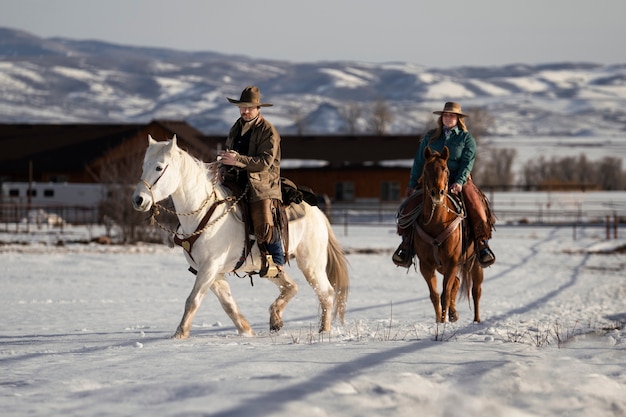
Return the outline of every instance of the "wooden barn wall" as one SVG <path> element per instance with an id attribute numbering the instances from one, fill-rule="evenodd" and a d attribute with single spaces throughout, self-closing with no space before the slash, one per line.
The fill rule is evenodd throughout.
<path id="1" fill-rule="evenodd" d="M 315 168 L 281 169 L 281 175 L 293 181 L 297 184 L 309 187 L 317 194 L 327 194 L 331 199 L 335 199 L 335 187 L 338 182 L 353 182 L 355 186 L 355 195 L 357 199 L 379 199 L 381 195 L 381 186 L 383 182 L 399 182 L 401 195 L 403 195 L 408 183 L 411 168 L 356 167 L 349 168 Z"/>

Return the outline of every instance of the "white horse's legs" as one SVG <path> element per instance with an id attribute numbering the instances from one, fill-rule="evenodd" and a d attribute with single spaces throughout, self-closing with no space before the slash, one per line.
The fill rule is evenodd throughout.
<path id="1" fill-rule="evenodd" d="M 287 304 L 298 292 L 298 286 L 287 273 L 284 269 L 274 278 L 268 278 L 279 288 L 280 293 L 277 299 L 272 304 L 269 309 L 270 315 L 270 331 L 272 332 L 279 331 L 283 326 L 282 313 Z"/>
<path id="2" fill-rule="evenodd" d="M 297 262 L 307 281 L 315 292 L 319 300 L 321 312 L 319 327 L 319 332 L 327 332 L 331 330 L 332 314 L 335 293 L 333 287 L 331 286 L 324 269 L 320 269 L 319 265 L 313 267 L 313 265 L 307 265 L 303 262 Z"/>
<path id="3" fill-rule="evenodd" d="M 190 329 L 191 324 L 196 313 L 204 297 L 206 290 L 201 291 L 194 286 L 192 291 L 186 300 L 184 313 L 180 323 L 173 337 L 177 339 L 186 339 L 189 337 Z"/>
<path id="4" fill-rule="evenodd" d="M 240 335 L 247 336 L 253 336 L 254 334 L 249 323 L 246 319 L 240 312 L 238 307 L 231 293 L 229 283 L 223 278 L 223 274 L 222 277 L 217 279 L 210 288 L 220 302 L 223 309 L 230 318 L 236 327 Z"/>
<path id="5" fill-rule="evenodd" d="M 179 339 L 185 339 L 189 337 L 191 324 L 196 313 L 209 287 L 217 297 L 223 309 L 231 319 L 241 335 L 252 336 L 253 332 L 248 322 L 245 318 L 239 311 L 238 307 L 232 296 L 229 285 L 225 279 L 223 273 L 214 280 L 202 277 L 199 271 L 192 291 L 185 302 L 185 310 L 181 321 L 173 337 Z"/>

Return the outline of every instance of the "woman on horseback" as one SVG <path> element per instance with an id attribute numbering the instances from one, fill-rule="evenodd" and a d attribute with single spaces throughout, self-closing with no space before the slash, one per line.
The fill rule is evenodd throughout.
<path id="1" fill-rule="evenodd" d="M 488 243 L 495 220 L 491 214 L 488 204 L 482 193 L 473 183 L 470 175 L 475 161 L 476 153 L 476 141 L 466 127 L 464 120 L 468 115 L 463 114 L 459 103 L 453 102 L 446 102 L 442 111 L 433 111 L 438 116 L 437 127 L 429 131 L 422 140 L 413 163 L 406 195 L 412 199 L 420 199 L 409 206 L 414 207 L 421 203 L 422 198 L 421 194 L 415 192 L 425 164 L 424 150 L 427 146 L 433 151 L 442 152 L 444 147 L 448 147 L 450 155 L 447 164 L 450 171 L 449 191 L 455 195 L 461 192 L 476 244 L 479 264 L 484 267 L 492 265 L 495 261 L 495 256 Z M 409 268 L 412 264 L 413 256 L 410 239 L 407 238 L 410 233 L 411 226 L 404 228 L 399 227 L 398 232 L 404 239 L 392 257 L 393 261 L 396 265 Z"/>

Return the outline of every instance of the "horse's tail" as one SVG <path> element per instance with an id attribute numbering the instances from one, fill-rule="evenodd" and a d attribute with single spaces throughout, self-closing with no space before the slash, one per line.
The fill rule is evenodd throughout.
<path id="1" fill-rule="evenodd" d="M 459 275 L 461 280 L 461 283 L 459 291 L 459 300 L 470 300 L 470 292 L 472 288 L 473 282 L 471 275 L 472 271 L 472 267 L 474 260 L 470 260 L 468 264 L 467 262 L 460 266 L 460 271 Z"/>
<path id="2" fill-rule="evenodd" d="M 328 219 L 323 215 L 328 231 L 328 236 L 327 259 L 326 273 L 329 280 L 335 291 L 333 318 L 339 317 L 343 325 L 349 290 L 349 284 L 348 263 L 344 252 L 335 236 Z"/>
<path id="3" fill-rule="evenodd" d="M 459 290 L 459 299 L 463 300 L 465 299 L 470 300 L 470 293 L 474 285 L 474 274 L 478 272 L 476 272 L 476 268 L 481 268 L 477 263 L 477 255 L 475 251 L 470 252 L 472 253 L 466 252 L 463 256 L 463 261 L 461 265 L 460 264 L 459 276 L 461 280 L 461 284 Z"/>

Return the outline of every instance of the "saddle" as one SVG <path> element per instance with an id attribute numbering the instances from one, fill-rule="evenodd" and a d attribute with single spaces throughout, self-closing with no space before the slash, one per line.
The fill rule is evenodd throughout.
<path id="1" fill-rule="evenodd" d="M 413 242 L 416 232 L 421 238 L 419 226 L 417 221 L 423 210 L 423 191 L 419 188 L 416 192 L 402 202 L 396 214 L 397 233 L 403 237 L 403 244 L 406 250 L 413 251 Z M 470 243 L 474 240 L 472 229 L 469 224 L 469 221 L 466 212 L 465 205 L 461 196 L 457 194 L 448 193 L 448 197 L 453 210 L 463 216 L 461 221 L 462 231 L 462 253 L 466 253 Z"/>
<path id="2" fill-rule="evenodd" d="M 302 205 L 307 204 L 313 206 L 317 206 L 317 197 L 313 191 L 308 187 L 304 186 L 298 186 L 292 181 L 281 176 L 281 184 L 282 204 L 276 204 L 277 209 L 274 220 L 274 224 L 280 229 L 285 254 L 289 253 L 289 221 L 297 220 L 305 216 L 305 209 Z M 239 199 L 243 193 L 244 189 L 238 184 L 227 180 L 221 183 L 231 191 L 233 196 L 239 200 L 238 205 L 242 213 L 242 218 L 246 232 L 244 251 L 240 261 L 242 264 L 250 253 L 254 241 L 250 238 L 254 235 L 254 230 L 248 202 L 246 197 Z"/>

